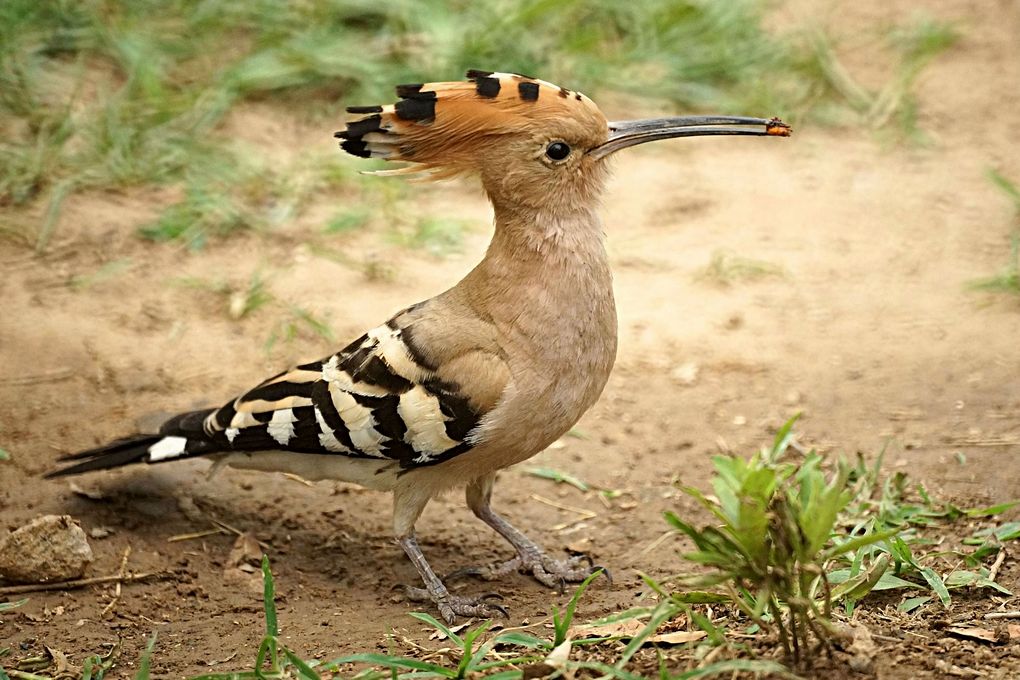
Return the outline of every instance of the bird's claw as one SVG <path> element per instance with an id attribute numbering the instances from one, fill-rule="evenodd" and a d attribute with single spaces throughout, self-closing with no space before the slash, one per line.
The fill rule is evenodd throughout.
<path id="1" fill-rule="evenodd" d="M 610 586 L 613 584 L 613 577 L 611 571 L 606 567 L 599 565 L 593 564 L 591 568 L 592 573 L 600 570 L 602 574 L 606 579 Z"/>
<path id="2" fill-rule="evenodd" d="M 453 625 L 457 617 L 472 618 L 491 618 L 498 615 L 509 619 L 509 613 L 506 607 L 491 601 L 496 600 L 502 601 L 504 597 L 500 594 L 495 592 L 488 592 L 475 597 L 468 597 L 451 594 L 441 595 L 434 598 L 427 588 L 398 584 L 392 589 L 402 589 L 405 596 L 411 602 L 435 602 L 443 618 L 449 625 Z"/>
<path id="3" fill-rule="evenodd" d="M 488 593 L 479 597 L 467 597 L 451 594 L 435 601 L 441 615 L 448 625 L 453 625 L 458 617 L 469 618 L 491 618 L 498 615 L 504 618 L 509 618 L 509 611 L 503 606 L 489 601 L 494 594 L 501 599 L 497 594 Z"/>
<path id="4" fill-rule="evenodd" d="M 390 589 L 393 590 L 401 589 L 405 597 L 408 601 L 415 602 L 427 602 L 433 599 L 429 592 L 426 588 L 419 587 L 402 584 L 396 584 Z"/>
<path id="5" fill-rule="evenodd" d="M 577 554 L 561 560 L 552 558 L 540 551 L 536 551 L 518 555 L 511 559 L 499 564 L 483 567 L 470 567 L 459 569 L 447 575 L 446 580 L 468 577 L 477 577 L 488 581 L 497 580 L 512 572 L 529 573 L 541 583 L 560 592 L 564 591 L 568 583 L 581 582 L 595 572 L 601 570 L 611 584 L 612 578 L 609 570 L 595 564 L 593 559 L 587 554 Z"/>
<path id="6" fill-rule="evenodd" d="M 528 571 L 541 583 L 560 592 L 564 591 L 567 583 L 574 583 L 583 581 L 596 571 L 595 563 L 590 556 L 586 554 L 573 555 L 565 559 L 554 559 L 542 553 L 538 553 L 529 560 L 526 556 L 522 561 L 521 571 Z"/>

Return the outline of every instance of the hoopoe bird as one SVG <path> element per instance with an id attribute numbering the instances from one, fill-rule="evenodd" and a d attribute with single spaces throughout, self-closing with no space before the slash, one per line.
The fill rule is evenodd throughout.
<path id="1" fill-rule="evenodd" d="M 236 468 L 291 472 L 309 480 L 336 479 L 394 493 L 393 528 L 398 542 L 420 575 L 424 588 L 409 588 L 411 597 L 430 599 L 449 623 L 460 617 L 507 615 L 489 596 L 474 598 L 451 593 L 429 565 L 416 540 L 414 524 L 431 498 L 455 486 L 465 486 L 468 508 L 512 545 L 517 555 L 502 565 L 466 571 L 492 580 L 520 569 L 551 588 L 586 578 L 595 568 L 587 555 L 555 559 L 491 508 L 490 500 L 497 471 L 532 457 L 564 434 L 599 399 L 617 355 L 617 322 L 609 263 L 598 208 L 608 175 L 608 158 L 620 149 L 655 140 L 704 135 L 788 136 L 791 128 L 777 119 L 719 116 L 693 116 L 610 122 L 587 96 L 528 76 L 471 70 L 466 81 L 398 85 L 395 105 L 349 107 L 345 128 L 336 134 L 343 150 L 355 156 L 406 162 L 406 166 L 379 174 L 419 173 L 432 178 L 477 174 L 494 209 L 495 234 L 482 261 L 451 289 L 403 310 L 332 355 L 279 373 L 219 408 L 184 413 L 169 419 L 155 435 L 136 435 L 62 458 L 73 463 L 48 475 L 54 477 L 129 465 L 209 456 Z"/>

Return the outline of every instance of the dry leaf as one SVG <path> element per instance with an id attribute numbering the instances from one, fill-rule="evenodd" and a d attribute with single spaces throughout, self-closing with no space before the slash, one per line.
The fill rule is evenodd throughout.
<path id="1" fill-rule="evenodd" d="M 1020 639 L 1020 624 L 1007 624 L 1007 628 L 1008 634 L 1010 639 Z"/>
<path id="2" fill-rule="evenodd" d="M 261 547 L 255 538 L 251 534 L 246 532 L 240 535 L 236 539 L 229 555 L 227 563 L 229 567 L 234 567 L 244 569 L 244 565 L 256 566 L 260 566 L 263 552 Z"/>
<path id="3" fill-rule="evenodd" d="M 584 536 L 571 543 L 567 544 L 566 548 L 572 553 L 579 554 L 585 554 L 592 550 L 592 543 L 590 537 Z"/>
<path id="4" fill-rule="evenodd" d="M 224 581 L 235 585 L 252 595 L 262 595 L 264 586 L 260 573 L 248 573 L 237 567 L 228 567 L 223 570 L 223 577 Z"/>
<path id="5" fill-rule="evenodd" d="M 443 632 L 437 629 L 429 636 L 429 640 L 440 640 L 447 639 L 448 636 Z M 451 632 L 458 633 L 463 630 L 468 626 L 468 622 L 464 623 L 450 628 Z"/>
<path id="6" fill-rule="evenodd" d="M 632 638 L 645 628 L 645 624 L 635 619 L 626 620 L 602 625 L 576 627 L 571 629 L 568 634 L 569 637 L 581 639 L 611 637 Z"/>
<path id="7" fill-rule="evenodd" d="M 68 674 L 77 674 L 80 670 L 72 667 L 69 662 L 67 656 L 62 652 L 47 646 L 44 648 L 51 660 L 54 668 L 49 671 L 54 676 L 58 676 Z"/>
<path id="8" fill-rule="evenodd" d="M 948 634 L 967 639 L 999 644 L 998 643 L 1005 642 L 1000 634 L 993 630 L 985 628 L 964 626 L 954 626 L 947 629 Z"/>
<path id="9" fill-rule="evenodd" d="M 105 498 L 104 494 L 98 490 L 90 489 L 85 489 L 74 482 L 70 482 L 69 487 L 72 492 L 77 495 L 91 500 L 98 501 L 104 500 Z"/>
<path id="10" fill-rule="evenodd" d="M 707 636 L 707 632 L 703 630 L 696 630 L 692 631 L 678 631 L 670 633 L 659 634 L 651 636 L 646 643 L 654 643 L 672 645 L 683 644 L 699 640 Z"/>
<path id="11" fill-rule="evenodd" d="M 572 640 L 568 635 L 565 641 L 553 649 L 545 659 L 544 663 L 557 669 L 565 671 L 563 677 L 568 678 L 573 676 L 573 672 L 566 670 L 566 664 L 569 658 Z"/>
<path id="12" fill-rule="evenodd" d="M 630 619 L 603 625 L 579 627 L 570 631 L 570 636 L 581 639 L 611 637 L 630 639 L 641 633 L 647 624 L 634 619 Z M 679 631 L 655 634 L 645 640 L 644 644 L 663 644 L 670 645 L 683 644 L 702 639 L 708 635 L 703 629 L 693 631 Z"/>

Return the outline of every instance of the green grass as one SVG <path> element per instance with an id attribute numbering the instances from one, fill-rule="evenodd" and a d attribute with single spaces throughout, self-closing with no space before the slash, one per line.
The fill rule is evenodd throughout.
<path id="1" fill-rule="evenodd" d="M 525 468 L 524 472 L 529 475 L 559 483 L 564 483 L 572 486 L 583 492 L 587 492 L 591 488 L 589 484 L 578 477 L 562 471 L 550 468 L 542 467 L 533 467 L 531 468 Z"/>
<path id="2" fill-rule="evenodd" d="M 924 530 L 943 530 L 956 520 L 994 517 L 1014 507 L 1018 502 L 967 510 L 933 499 L 921 484 L 911 491 L 903 472 L 884 479 L 880 475 L 882 455 L 871 467 L 859 459 L 855 465 L 839 459 L 828 466 L 814 451 L 794 462 L 788 452 L 795 417 L 778 432 L 772 446 L 746 459 L 733 456 L 714 456 L 713 497 L 692 488 L 683 489 L 713 515 L 714 524 L 700 528 L 668 511 L 666 521 L 693 541 L 696 549 L 684 556 L 705 570 L 677 580 L 685 589 L 672 593 L 648 579 L 649 585 L 666 597 L 676 612 L 686 611 L 692 603 L 729 602 L 736 619 L 743 619 L 754 630 L 773 631 L 794 666 L 811 660 L 811 649 L 829 649 L 841 633 L 834 625 L 837 604 L 842 603 L 844 617 L 851 617 L 858 602 L 875 591 L 898 590 L 924 594 L 902 601 L 899 611 L 912 612 L 935 599 L 950 610 L 953 590 L 967 589 L 1012 595 L 994 580 L 984 562 L 1002 550 L 1005 542 L 1020 537 L 1020 523 L 1011 522 L 979 530 L 962 542 L 975 547 L 951 552 L 952 571 L 936 569 L 944 556 Z M 722 632 L 715 634 L 719 644 L 725 639 Z"/>
<path id="3" fill-rule="evenodd" d="M 460 220 L 438 217 L 425 217 L 415 221 L 408 231 L 396 231 L 397 241 L 411 248 L 423 249 L 433 255 L 439 257 L 461 252 L 464 239 L 464 233 L 470 226 L 470 222 Z"/>
<path id="4" fill-rule="evenodd" d="M 725 250 L 720 250 L 713 253 L 709 263 L 702 271 L 697 274 L 696 279 L 722 287 L 728 287 L 740 282 L 747 282 L 770 278 L 780 278 L 786 275 L 783 268 L 772 263 L 751 258 L 747 258 Z"/>
<path id="5" fill-rule="evenodd" d="M 580 602 L 600 570 L 580 584 L 562 610 L 554 604 L 548 627 L 540 621 L 524 629 L 491 630 L 488 620 L 464 630 L 451 628 L 424 612 L 409 615 L 443 636 L 450 651 L 440 658 L 373 652 L 354 653 L 328 661 L 304 659 L 298 650 L 280 640 L 275 581 L 267 557 L 262 559 L 264 634 L 247 669 L 198 675 L 190 680 L 230 680 L 344 677 L 372 680 L 388 678 L 492 678 L 514 680 L 526 677 L 596 676 L 628 680 L 689 680 L 700 677 L 732 677 L 737 673 L 780 678 L 799 678 L 786 665 L 767 658 L 771 643 L 778 640 L 795 666 L 838 637 L 837 623 L 851 619 L 862 601 L 881 591 L 903 592 L 896 616 L 915 616 L 936 606 L 952 617 L 956 591 L 1009 595 L 986 566 L 1012 541 L 1020 540 L 1020 521 L 999 521 L 998 516 L 1017 507 L 1019 500 L 969 510 L 937 499 L 901 472 L 883 477 L 881 453 L 873 462 L 826 461 L 815 453 L 793 453 L 794 418 L 779 430 L 770 446 L 747 458 L 716 456 L 712 497 L 692 488 L 684 489 L 712 515 L 712 523 L 701 529 L 675 513 L 666 513 L 668 524 L 691 539 L 696 549 L 684 556 L 699 567 L 698 573 L 661 580 L 642 576 L 656 602 L 585 623 L 576 621 Z M 682 658 L 692 662 L 689 666 L 658 653 L 658 672 L 647 676 L 650 657 L 637 655 L 660 635 L 683 633 Z M 5 675 L 14 680 L 50 680 L 55 659 L 40 657 L 19 660 Z M 117 668 L 116 647 L 85 659 L 83 677 L 98 679 Z M 161 653 L 154 634 L 140 658 L 135 678 L 147 680 Z M 964 521 L 969 529 L 957 543 L 944 540 L 948 527 Z M 0 604 L 0 612 L 25 604 L 21 601 Z M 560 482 L 559 473 L 539 475 Z M 893 611 L 882 604 L 885 619 Z"/>
<path id="6" fill-rule="evenodd" d="M 27 598 L 15 601 L 4 602 L 0 602 L 0 612 L 10 611 L 11 610 L 22 606 L 28 602 Z"/>
<path id="7" fill-rule="evenodd" d="M 77 274 L 72 276 L 69 280 L 68 284 L 71 289 L 79 291 L 84 290 L 113 279 L 132 268 L 133 264 L 132 260 L 125 258 L 109 261 L 108 262 L 89 274 Z"/>
<path id="8" fill-rule="evenodd" d="M 917 103 L 912 91 L 917 79 L 931 61 L 956 43 L 960 35 L 956 27 L 920 14 L 908 23 L 889 27 L 876 47 L 884 47 L 892 53 L 894 62 L 890 71 L 890 76 L 880 88 L 873 90 L 862 86 L 840 60 L 828 35 L 820 31 L 811 32 L 812 53 L 803 66 L 821 84 L 818 103 L 821 117 L 848 122 L 853 120 L 873 129 L 885 128 L 892 131 L 896 136 L 917 142 L 927 142 L 926 137 L 917 124 Z M 846 115 L 847 110 L 853 114 L 850 119 Z"/>
<path id="9" fill-rule="evenodd" d="M 570 677 L 579 673 L 628 680 L 643 680 L 647 677 L 626 669 L 635 654 L 663 624 L 676 615 L 676 607 L 685 608 L 701 626 L 713 626 L 686 605 L 678 605 L 672 599 L 652 610 L 630 610 L 584 626 L 576 624 L 576 611 L 588 586 L 603 573 L 598 570 L 579 585 L 562 611 L 553 605 L 552 630 L 546 635 L 535 635 L 520 629 L 492 632 L 488 620 L 463 631 L 449 627 L 428 613 L 413 612 L 409 616 L 441 634 L 451 649 L 438 661 L 387 653 L 357 653 L 327 661 L 303 659 L 299 653 L 280 639 L 275 580 L 267 557 L 262 556 L 264 633 L 248 669 L 194 675 L 188 680 L 275 680 L 286 679 L 313 680 L 336 677 L 376 680 L 391 678 L 448 678 L 456 680 L 483 677 L 498 680 L 519 680 L 525 677 Z M 692 671 L 672 672 L 662 665 L 655 677 L 659 680 L 690 680 L 703 677 L 731 677 L 736 671 L 771 677 L 794 677 L 783 665 L 770 661 L 747 659 L 729 659 L 701 665 Z M 58 664 L 51 656 L 20 660 L 15 666 L 0 667 L 0 680 L 49 680 L 70 675 L 57 673 Z M 119 673 L 116 645 L 106 655 L 91 655 L 83 661 L 82 680 L 100 680 L 108 673 Z M 616 664 L 609 664 L 584 654 L 584 648 L 602 643 L 629 640 Z M 155 632 L 150 637 L 138 663 L 135 680 L 150 680 L 153 665 L 161 656 Z M 645 617 L 649 619 L 633 637 L 600 634 L 595 627 Z M 24 603 L 11 603 L 7 609 Z M 0 650 L 1 660 L 6 650 Z"/>
<path id="10" fill-rule="evenodd" d="M 335 343 L 336 339 L 328 323 L 306 308 L 291 304 L 285 304 L 286 312 L 271 331 L 264 348 L 267 353 L 279 342 L 290 343 L 299 338 L 317 338 L 325 341 L 330 344 Z"/>
<path id="11" fill-rule="evenodd" d="M 278 297 L 271 289 L 270 278 L 262 269 L 255 269 L 245 282 L 239 284 L 225 279 L 210 280 L 192 277 L 177 279 L 176 284 L 210 293 L 219 298 L 223 314 L 237 322 L 264 310 L 269 310 L 273 321 L 264 344 L 264 350 L 268 353 L 279 343 L 290 343 L 298 339 L 307 340 L 322 340 L 333 344 L 336 339 L 327 321 L 307 308 L 290 303 Z"/>
<path id="12" fill-rule="evenodd" d="M 288 116 L 314 118 L 325 128 L 337 125 L 342 105 L 390 101 L 395 83 L 459 77 L 468 68 L 490 68 L 530 73 L 609 98 L 638 115 L 650 110 L 698 110 L 803 117 L 824 106 L 845 107 L 880 127 L 911 111 L 909 92 L 919 71 L 956 37 L 951 28 L 926 20 L 890 31 L 888 38 L 900 60 L 887 87 L 873 94 L 856 85 L 837 61 L 828 39 L 810 40 L 801 30 L 767 31 L 763 26 L 770 4 L 753 0 L 718 3 L 673 0 L 526 2 L 445 0 L 439 2 L 343 0 L 291 3 L 172 0 L 117 0 L 83 3 L 6 0 L 0 9 L 0 205 L 21 206 L 44 200 L 46 209 L 29 234 L 3 232 L 45 250 L 50 243 L 67 199 L 82 191 L 168 184 L 183 187 L 183 197 L 141 232 L 149 239 L 181 241 L 198 248 L 210 238 L 243 229 L 267 229 L 295 217 L 305 196 L 323 185 L 291 186 L 289 172 L 276 172 L 250 160 L 253 152 L 226 140 L 221 124 L 241 101 L 268 101 L 286 109 Z M 412 239 L 446 250 L 457 247 L 457 228 L 425 219 Z M 348 211 L 327 222 L 334 232 L 358 227 L 365 219 Z"/>
<path id="13" fill-rule="evenodd" d="M 225 159 L 203 162 L 183 173 L 184 194 L 181 200 L 169 205 L 156 220 L 139 228 L 139 233 L 143 238 L 159 242 L 178 241 L 195 251 L 204 247 L 209 239 L 244 230 L 265 232 L 289 223 L 301 216 L 310 196 L 334 184 L 347 181 L 350 174 L 339 155 L 306 157 L 281 167 L 251 160 L 243 160 L 242 154 L 228 154 Z"/>
<path id="14" fill-rule="evenodd" d="M 717 473 L 713 481 L 714 499 L 693 488 L 683 489 L 717 518 L 718 525 L 698 529 L 670 511 L 666 515 L 667 521 L 693 541 L 697 549 L 684 557 L 712 569 L 710 573 L 689 579 L 690 584 L 701 587 L 726 586 L 724 592 L 750 621 L 762 628 L 775 628 L 787 656 L 800 665 L 813 637 L 823 644 L 831 639 L 831 605 L 836 596 L 830 592 L 824 565 L 840 555 L 895 536 L 898 531 L 866 532 L 844 543 L 831 543 L 838 517 L 853 498 L 847 484 L 851 470 L 845 465 L 828 477 L 821 469 L 821 458 L 813 453 L 798 464 L 780 462 L 789 444 L 794 418 L 779 431 L 771 449 L 746 460 L 733 456 L 717 456 L 712 459 Z"/>
<path id="15" fill-rule="evenodd" d="M 436 630 L 452 645 L 448 663 L 439 663 L 411 657 L 378 653 L 359 653 L 324 662 L 316 660 L 306 661 L 279 640 L 275 596 L 275 584 L 267 559 L 263 557 L 265 635 L 257 651 L 253 670 L 206 674 L 189 680 L 245 680 L 249 678 L 299 678 L 303 680 L 316 680 L 334 674 L 366 680 L 381 680 L 385 678 L 448 678 L 457 680 L 479 677 L 501 680 L 518 680 L 536 675 L 525 675 L 525 670 L 542 670 L 542 677 L 570 676 L 583 670 L 622 680 L 642 680 L 643 676 L 627 671 L 626 666 L 634 654 L 668 617 L 657 610 L 641 632 L 630 641 L 619 662 L 614 665 L 587 659 L 571 660 L 571 653 L 587 645 L 603 642 L 614 638 L 585 636 L 583 629 L 575 627 L 576 610 L 586 588 L 603 573 L 598 570 L 580 584 L 562 612 L 553 606 L 552 637 L 541 637 L 519 630 L 488 634 L 491 621 L 484 621 L 461 634 L 426 613 L 415 612 L 409 616 Z M 660 680 L 681 680 L 730 674 L 738 671 L 775 674 L 779 677 L 792 677 L 780 663 L 756 660 L 734 659 L 707 664 L 693 671 L 674 673 L 662 668 L 658 676 Z M 611 618 L 617 621 L 642 614 L 630 612 Z M 352 668 L 361 668 L 354 675 Z"/>
<path id="16" fill-rule="evenodd" d="M 969 282 L 969 287 L 974 290 L 1020 295 L 1020 190 L 1015 183 L 995 170 L 990 170 L 988 174 L 990 181 L 1003 192 L 1013 205 L 1013 230 L 1010 236 L 1010 253 L 1005 267 L 995 275 Z"/>

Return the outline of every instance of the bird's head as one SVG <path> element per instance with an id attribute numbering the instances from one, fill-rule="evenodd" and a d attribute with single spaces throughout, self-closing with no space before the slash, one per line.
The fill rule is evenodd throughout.
<path id="1" fill-rule="evenodd" d="M 465 81 L 403 85 L 395 89 L 400 100 L 393 105 L 348 107 L 345 128 L 336 133 L 344 150 L 356 156 L 406 162 L 410 165 L 384 174 L 422 173 L 439 178 L 477 172 L 494 204 L 508 208 L 540 209 L 551 205 L 592 204 L 601 192 L 606 174 L 606 159 L 617 150 L 645 142 L 676 137 L 706 135 L 789 135 L 790 128 L 777 119 L 715 116 L 693 116 L 609 122 L 592 100 L 580 93 L 523 75 L 470 70 Z"/>

